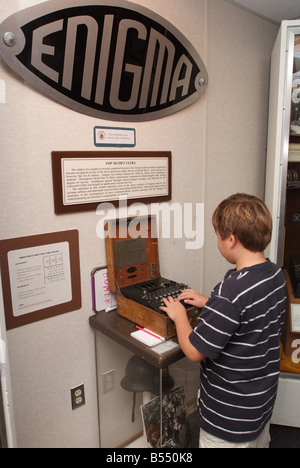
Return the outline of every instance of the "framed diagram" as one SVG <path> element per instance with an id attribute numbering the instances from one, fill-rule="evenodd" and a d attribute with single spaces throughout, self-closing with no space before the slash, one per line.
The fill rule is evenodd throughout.
<path id="1" fill-rule="evenodd" d="M 7 330 L 76 310 L 81 309 L 81 292 L 79 246 L 79 235 L 77 230 L 73 230 L 0 241 L 0 260 L 6 323 Z"/>

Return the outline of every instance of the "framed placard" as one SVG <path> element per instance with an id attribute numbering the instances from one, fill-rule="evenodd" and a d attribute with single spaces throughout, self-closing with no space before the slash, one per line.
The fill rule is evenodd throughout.
<path id="1" fill-rule="evenodd" d="M 129 205 L 138 202 L 142 203 L 161 202 L 171 200 L 171 152 L 102 152 L 52 152 L 52 161 L 54 196 L 55 214 L 94 210 L 102 203 L 108 202 L 117 206 L 120 200 L 126 198 Z"/>
<path id="2" fill-rule="evenodd" d="M 7 330 L 76 310 L 81 309 L 81 290 L 78 231 L 74 230 L 6 240 L 0 241 L 0 257 L 6 324 Z"/>

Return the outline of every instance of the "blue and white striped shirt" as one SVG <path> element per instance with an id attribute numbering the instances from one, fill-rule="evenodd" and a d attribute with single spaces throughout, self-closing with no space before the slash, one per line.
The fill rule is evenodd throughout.
<path id="1" fill-rule="evenodd" d="M 276 398 L 280 368 L 280 337 L 286 306 L 286 291 L 284 275 L 281 269 L 269 260 L 263 263 L 239 271 L 231 270 L 226 274 L 224 281 L 217 285 L 200 315 L 198 325 L 190 336 L 191 343 L 203 354 L 208 357 L 201 364 L 199 411 L 201 420 L 200 425 L 205 431 L 224 440 L 232 442 L 245 442 L 257 439 L 271 417 Z"/>

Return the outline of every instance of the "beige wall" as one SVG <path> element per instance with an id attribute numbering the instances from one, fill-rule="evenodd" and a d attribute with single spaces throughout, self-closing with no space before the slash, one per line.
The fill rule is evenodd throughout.
<path id="1" fill-rule="evenodd" d="M 215 285 L 215 281 L 227 267 L 226 262 L 218 255 L 214 234 L 211 229 L 210 220 L 214 209 L 220 201 L 232 193 L 243 191 L 264 197 L 265 164 L 266 153 L 270 63 L 270 56 L 278 31 L 277 27 L 222 0 L 208 1 L 210 8 L 208 17 L 207 66 L 210 72 L 210 86 L 206 96 L 207 104 L 206 122 L 207 128 L 206 141 L 205 202 L 207 217 L 205 226 L 207 230 L 205 246 L 204 281 L 204 288 L 207 292 Z"/>
<path id="2" fill-rule="evenodd" d="M 94 267 L 106 264 L 104 242 L 96 237 L 97 215 L 93 212 L 62 216 L 54 215 L 50 154 L 54 150 L 95 150 L 93 143 L 93 126 L 113 124 L 82 115 L 61 106 L 32 89 L 0 60 L 0 81 L 5 82 L 6 94 L 5 102 L 0 103 L 1 116 L 0 143 L 1 239 L 72 229 L 79 229 L 83 305 L 81 310 L 7 332 L 18 443 L 20 447 L 98 447 L 98 430 L 94 338 L 88 323 L 91 310 L 90 273 Z M 205 96 L 192 106 L 174 115 L 157 121 L 131 124 L 137 131 L 137 150 L 172 150 L 173 160 L 173 202 L 205 203 L 205 248 L 195 251 L 185 249 L 185 240 L 162 240 L 160 244 L 160 259 L 162 274 L 178 280 L 183 280 L 207 294 L 229 266 L 219 256 L 210 222 L 212 212 L 218 202 L 231 193 L 245 191 L 263 196 L 264 188 L 270 55 L 278 31 L 277 27 L 242 10 L 223 0 L 135 0 L 140 4 L 153 10 L 171 22 L 186 36 L 199 52 L 208 70 L 210 82 Z M 0 0 L 0 21 L 16 11 L 41 2 L 34 0 Z M 74 412 L 70 409 L 70 388 L 85 383 L 87 405 Z M 112 350 L 108 341 L 98 359 L 105 362 L 109 371 Z M 111 419 L 118 418 L 112 408 Z"/>

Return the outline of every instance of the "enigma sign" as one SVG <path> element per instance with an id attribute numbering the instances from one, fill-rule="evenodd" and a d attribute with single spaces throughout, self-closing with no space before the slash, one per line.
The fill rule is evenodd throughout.
<path id="1" fill-rule="evenodd" d="M 200 98 L 206 89 L 208 81 L 207 71 L 198 53 L 185 37 L 173 26 L 164 19 L 146 8 L 123 0 L 52 0 L 34 6 L 14 14 L 5 20 L 0 26 L 0 53 L 9 66 L 27 81 L 52 98 L 72 109 L 97 118 L 121 121 L 145 121 L 159 118 L 176 112 L 190 105 Z"/>

